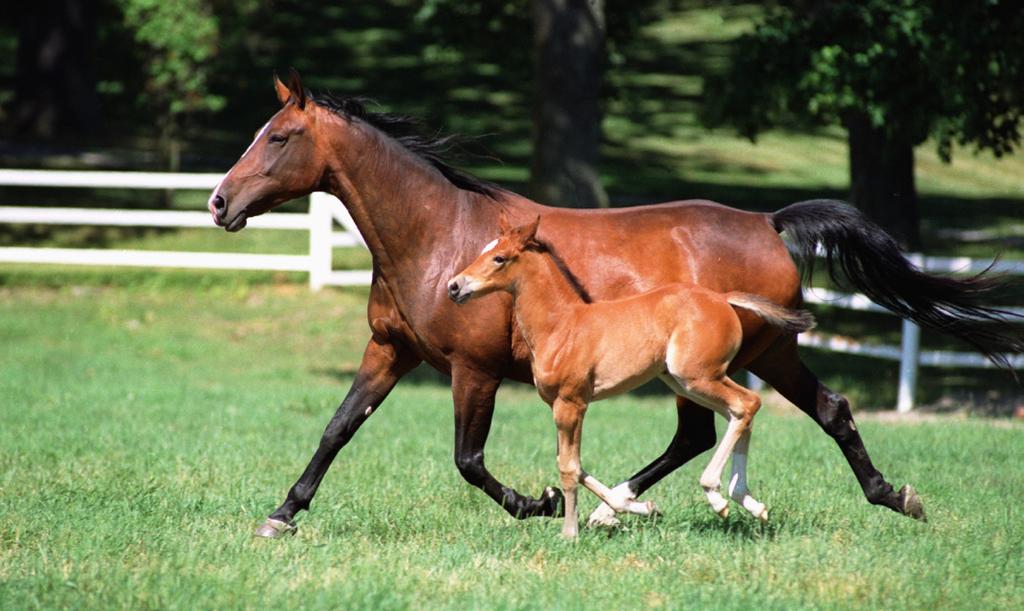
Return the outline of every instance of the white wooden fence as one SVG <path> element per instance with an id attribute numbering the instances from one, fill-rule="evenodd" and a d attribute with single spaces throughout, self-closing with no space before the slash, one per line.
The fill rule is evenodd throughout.
<path id="1" fill-rule="evenodd" d="M 310 287 L 315 291 L 327 285 L 368 285 L 372 279 L 370 270 L 338 271 L 332 268 L 333 248 L 344 246 L 365 245 L 350 216 L 338 200 L 327 193 L 315 193 L 310 196 L 309 213 L 275 213 L 249 219 L 248 226 L 256 229 L 300 230 L 309 232 L 309 253 L 301 255 L 49 248 L 0 247 L 0 263 L 43 263 L 220 269 L 308 271 Z M 912 410 L 919 365 L 982 368 L 992 367 L 992 363 L 978 353 L 920 350 L 920 328 L 908 321 L 903 321 L 901 346 L 864 344 L 849 338 L 817 332 L 801 334 L 799 340 L 801 345 L 829 351 L 861 355 L 900 362 L 900 378 L 897 408 L 900 412 Z M 124 188 L 212 190 L 221 178 L 221 174 L 13 170 L 0 169 L 0 186 Z M 21 223 L 174 227 L 214 227 L 208 212 L 0 206 L 0 223 Z M 853 310 L 892 313 L 862 295 L 840 293 L 821 288 L 810 288 L 805 293 L 806 302 Z M 965 258 L 945 258 L 911 255 L 912 260 L 923 269 L 934 272 L 977 272 L 986 268 L 990 262 Z M 1024 261 L 997 263 L 996 272 L 1024 275 Z M 1024 367 L 1024 358 L 1017 354 L 1011 361 L 1016 367 Z M 1023 308 L 1004 308 L 1023 315 Z M 341 224 L 343 231 L 335 231 L 335 223 Z"/>
<path id="2" fill-rule="evenodd" d="M 313 193 L 307 213 L 275 213 L 249 219 L 248 226 L 256 229 L 299 230 L 309 232 L 309 253 L 303 255 L 91 249 L 0 247 L 0 262 L 19 263 L 53 263 L 66 264 L 288 271 L 308 271 L 311 289 L 317 290 L 327 285 L 369 285 L 371 278 L 370 270 L 342 271 L 332 269 L 332 259 L 334 247 L 365 245 L 346 209 L 337 199 L 327 193 Z M 183 189 L 211 191 L 222 178 L 220 174 L 14 170 L 0 169 L 0 186 L 121 188 L 142 189 Z M 133 210 L 0 206 L 0 223 L 29 223 L 38 224 L 216 228 L 206 211 Z M 335 221 L 345 230 L 334 231 Z"/>

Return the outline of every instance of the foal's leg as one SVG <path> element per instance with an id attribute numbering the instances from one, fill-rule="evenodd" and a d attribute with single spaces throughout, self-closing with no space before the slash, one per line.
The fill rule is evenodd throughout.
<path id="1" fill-rule="evenodd" d="M 623 501 L 636 498 L 667 475 L 694 457 L 714 447 L 716 438 L 713 412 L 682 396 L 676 396 L 677 416 L 677 429 L 673 438 L 664 453 L 629 479 L 612 488 L 612 494 Z M 613 526 L 619 523 L 610 504 L 602 502 L 591 514 L 588 520 L 588 526 Z"/>
<path id="2" fill-rule="evenodd" d="M 644 516 L 648 516 L 658 513 L 658 509 L 653 501 L 640 502 L 632 498 L 625 498 L 583 470 L 581 481 L 585 487 L 601 499 L 603 504 L 613 513 L 630 513 Z M 592 525 L 588 520 L 588 526 Z"/>
<path id="3" fill-rule="evenodd" d="M 728 517 L 728 503 L 721 493 L 721 479 L 725 464 L 740 438 L 749 431 L 753 417 L 760 407 L 760 400 L 757 394 L 744 388 L 724 375 L 718 379 L 678 380 L 688 395 L 696 401 L 726 416 L 729 421 L 727 429 L 711 460 L 701 476 L 700 482 L 714 511 L 723 518 Z"/>
<path id="4" fill-rule="evenodd" d="M 294 529 L 293 518 L 299 511 L 308 509 L 321 481 L 338 452 L 352 437 L 361 425 L 383 401 L 400 377 L 417 365 L 419 360 L 403 351 L 397 346 L 371 339 L 367 346 L 361 363 L 350 390 L 325 429 L 318 448 L 301 476 L 289 491 L 286 499 L 254 533 L 261 537 L 274 538 Z"/>
<path id="5" fill-rule="evenodd" d="M 739 503 L 755 517 L 765 523 L 768 518 L 768 513 L 763 503 L 756 500 L 750 493 L 746 476 L 746 468 L 751 432 L 749 427 L 740 437 L 734 449 L 732 457 L 732 475 L 728 490 L 731 498 Z"/>
<path id="6" fill-rule="evenodd" d="M 578 534 L 577 495 L 577 485 L 583 474 L 580 461 L 580 448 L 583 416 L 587 407 L 585 403 L 558 398 L 553 403 L 552 407 L 554 419 L 558 433 L 558 451 L 557 460 L 563 488 L 565 512 L 562 535 L 567 538 L 575 538 Z"/>

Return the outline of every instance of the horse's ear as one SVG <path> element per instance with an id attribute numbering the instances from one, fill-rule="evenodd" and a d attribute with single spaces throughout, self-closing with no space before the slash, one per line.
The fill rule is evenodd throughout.
<path id="1" fill-rule="evenodd" d="M 289 83 L 288 88 L 292 96 L 300 110 L 304 109 L 306 102 L 306 92 L 301 82 L 301 79 L 297 70 L 293 66 L 289 70 Z"/>
<path id="2" fill-rule="evenodd" d="M 283 107 L 291 97 L 291 93 L 287 86 L 280 80 L 276 73 L 274 75 L 274 84 L 277 97 Z"/>

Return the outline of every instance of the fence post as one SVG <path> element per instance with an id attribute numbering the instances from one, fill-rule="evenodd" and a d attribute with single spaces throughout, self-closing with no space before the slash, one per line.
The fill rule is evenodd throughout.
<path id="1" fill-rule="evenodd" d="M 914 323 L 908 320 L 902 320 L 901 351 L 897 408 L 898 413 L 907 413 L 914 409 L 917 380 L 918 376 L 920 352 L 920 328 Z M 909 260 L 917 267 L 921 267 L 923 263 L 923 257 L 917 253 L 908 255 Z"/>
<path id="2" fill-rule="evenodd" d="M 310 261 L 309 276 L 310 290 L 317 291 L 324 287 L 332 271 L 333 248 L 331 242 L 331 237 L 333 220 L 331 212 L 331 202 L 329 194 L 315 192 L 310 195 L 309 213 L 310 233 L 309 257 Z"/>
<path id="3" fill-rule="evenodd" d="M 764 387 L 764 382 L 757 376 L 753 373 L 747 370 L 747 387 L 751 390 L 755 392 L 760 392 Z"/>

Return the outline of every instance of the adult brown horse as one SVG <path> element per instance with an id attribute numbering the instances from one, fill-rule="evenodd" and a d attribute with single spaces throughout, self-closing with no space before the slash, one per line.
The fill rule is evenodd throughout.
<path id="1" fill-rule="evenodd" d="M 701 200 L 608 210 L 571 210 L 547 207 L 454 170 L 440 159 L 448 141 L 416 136 L 406 118 L 368 112 L 358 100 L 309 95 L 293 70 L 289 84 L 274 81 L 281 108 L 258 132 L 253 142 L 213 191 L 208 204 L 216 224 L 231 232 L 243 229 L 247 219 L 316 190 L 331 192 L 345 204 L 373 255 L 373 277 L 368 306 L 370 337 L 352 387 L 330 421 L 307 468 L 256 534 L 273 537 L 292 528 L 295 514 L 308 507 L 334 457 L 406 373 L 423 361 L 451 377 L 455 416 L 455 462 L 461 474 L 515 517 L 559 515 L 561 493 L 550 487 L 538 498 L 527 497 L 498 482 L 484 466 L 484 446 L 490 429 L 496 390 L 504 377 L 532 383 L 528 351 L 511 318 L 511 298 L 497 294 L 458 308 L 447 299 L 445 281 L 475 258 L 481 247 L 497 233 L 500 211 L 516 224 L 542 216 L 540 238 L 558 254 L 585 294 L 599 300 L 628 296 L 672 282 L 691 283 L 721 292 L 744 291 L 792 308 L 801 305 L 800 275 L 780 232 L 811 260 L 819 244 L 827 251 L 829 266 L 841 268 L 853 286 L 881 304 L 922 324 L 961 337 L 1006 364 L 999 352 L 1021 352 L 1024 341 L 998 323 L 1003 313 L 979 305 L 999 284 L 983 275 L 962 281 L 919 273 L 900 253 L 894 241 L 845 203 L 819 200 L 794 204 L 772 214 L 744 212 Z M 741 315 L 744 341 L 731 366 L 753 371 L 810 416 L 841 447 L 868 501 L 919 519 L 924 516 L 919 497 L 908 485 L 896 492 L 870 461 L 844 397 L 824 386 L 800 361 L 794 336 L 782 336 L 755 316 Z M 716 438 L 711 411 L 677 400 L 678 429 L 666 452 L 619 487 L 635 498 L 689 459 L 713 447 Z"/>

